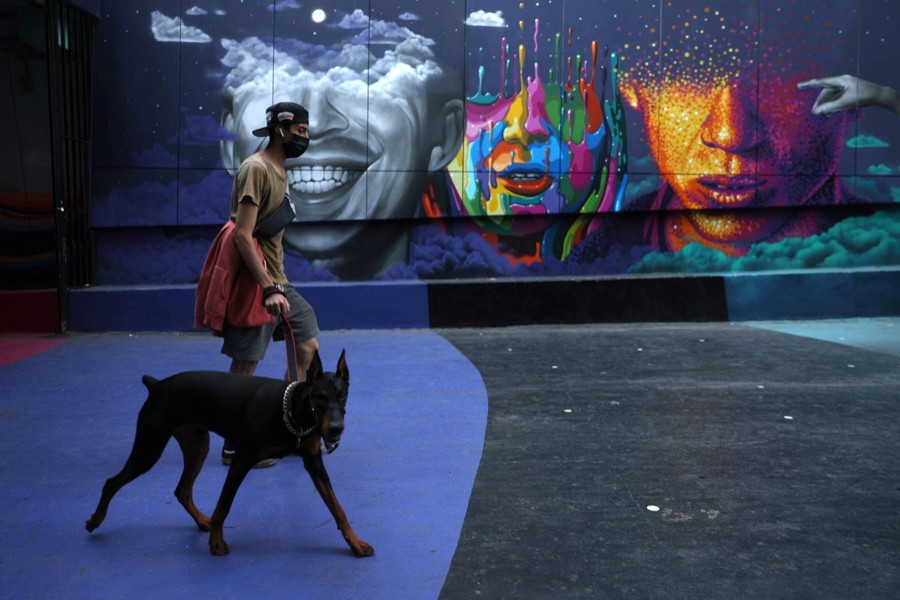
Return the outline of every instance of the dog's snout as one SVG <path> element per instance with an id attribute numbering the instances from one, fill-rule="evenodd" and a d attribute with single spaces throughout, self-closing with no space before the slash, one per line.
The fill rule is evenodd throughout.
<path id="1" fill-rule="evenodd" d="M 329 407 L 327 423 L 327 431 L 329 436 L 334 437 L 340 436 L 344 429 L 343 411 L 337 405 Z"/>

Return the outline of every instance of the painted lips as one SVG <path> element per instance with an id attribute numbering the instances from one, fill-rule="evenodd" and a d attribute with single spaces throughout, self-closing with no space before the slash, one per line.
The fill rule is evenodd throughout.
<path id="1" fill-rule="evenodd" d="M 760 190 L 766 183 L 766 179 L 753 176 L 708 176 L 699 178 L 698 182 L 702 186 L 705 196 L 718 205 L 730 207 L 739 207 L 749 204 Z"/>
<path id="2" fill-rule="evenodd" d="M 536 196 L 543 193 L 552 185 L 553 179 L 544 172 L 530 171 L 521 171 L 517 172 L 507 172 L 503 173 L 498 176 L 498 182 L 510 192 L 517 195 L 528 197 Z"/>

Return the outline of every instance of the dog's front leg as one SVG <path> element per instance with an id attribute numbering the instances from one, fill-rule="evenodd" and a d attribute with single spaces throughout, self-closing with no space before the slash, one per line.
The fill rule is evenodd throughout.
<path id="1" fill-rule="evenodd" d="M 359 538 L 354 532 L 344 511 L 336 497 L 322 459 L 321 452 L 317 452 L 311 456 L 303 456 L 304 465 L 321 497 L 334 518 L 339 529 L 355 556 L 360 557 L 371 556 L 374 552 L 374 548 Z"/>
<path id="2" fill-rule="evenodd" d="M 209 519 L 209 545 L 210 551 L 213 555 L 220 556 L 227 554 L 229 550 L 228 546 L 224 539 L 223 530 L 224 522 L 228 515 L 237 491 L 247 474 L 254 465 L 254 459 L 247 460 L 236 456 L 229 468 L 223 488 L 215 508 Z"/>

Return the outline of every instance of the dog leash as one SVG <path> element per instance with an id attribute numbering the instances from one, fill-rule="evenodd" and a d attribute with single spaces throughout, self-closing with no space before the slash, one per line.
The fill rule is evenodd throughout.
<path id="1" fill-rule="evenodd" d="M 283 398 L 283 419 L 287 429 L 298 438 L 298 446 L 306 437 L 317 429 L 318 425 L 315 407 L 311 405 L 315 423 L 310 428 L 297 430 L 295 421 L 291 412 L 289 399 L 293 388 L 300 384 L 296 364 L 296 343 L 291 326 L 287 318 L 287 314 L 282 312 L 282 323 L 285 340 L 288 365 L 288 372 L 291 382 L 286 389 Z M 337 444 L 330 445 L 326 443 L 326 450 L 329 455 L 337 448 Z"/>
<path id="2" fill-rule="evenodd" d="M 282 403 L 283 415 L 283 420 L 288 430 L 298 438 L 298 444 L 316 429 L 317 424 L 315 422 L 310 428 L 298 430 L 292 413 L 290 407 L 290 397 L 294 388 L 300 384 L 296 364 L 296 343 L 291 326 L 287 318 L 287 313 L 281 312 L 283 332 L 285 338 L 288 374 L 291 381 L 285 390 Z"/>

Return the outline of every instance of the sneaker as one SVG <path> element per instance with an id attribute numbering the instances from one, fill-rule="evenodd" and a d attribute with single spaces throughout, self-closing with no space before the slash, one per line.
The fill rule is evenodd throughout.
<path id="1" fill-rule="evenodd" d="M 221 454 L 221 460 L 224 465 L 230 465 L 235 454 L 235 450 L 226 443 L 223 447 Z"/>
<path id="2" fill-rule="evenodd" d="M 235 450 L 227 445 L 223 447 L 221 458 L 223 465 L 230 465 L 235 454 Z M 276 462 L 276 459 L 272 458 L 268 458 L 260 461 L 254 465 L 254 468 L 264 468 L 273 466 Z"/>

